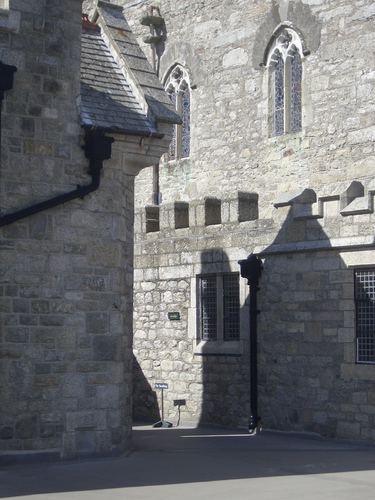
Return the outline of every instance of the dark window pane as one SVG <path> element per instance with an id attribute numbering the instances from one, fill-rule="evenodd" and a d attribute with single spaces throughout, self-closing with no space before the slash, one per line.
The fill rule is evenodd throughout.
<path id="1" fill-rule="evenodd" d="M 216 340 L 217 336 L 217 288 L 216 275 L 211 277 L 201 278 L 200 283 L 201 307 L 201 334 L 203 340 Z"/>
<path id="2" fill-rule="evenodd" d="M 224 327 L 224 340 L 239 340 L 240 334 L 239 311 L 240 313 L 239 298 L 239 279 L 238 275 L 228 275 L 223 277 L 223 295 Z"/>
<path id="3" fill-rule="evenodd" d="M 375 363 L 375 270 L 359 270 L 355 272 L 355 290 L 356 312 L 357 355 L 357 362 L 366 363 Z"/>

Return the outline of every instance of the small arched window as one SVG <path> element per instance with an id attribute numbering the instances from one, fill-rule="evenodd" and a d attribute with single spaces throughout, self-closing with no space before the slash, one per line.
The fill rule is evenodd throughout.
<path id="1" fill-rule="evenodd" d="M 302 127 L 302 49 L 301 42 L 296 32 L 290 28 L 284 27 L 278 31 L 270 48 L 268 60 L 270 100 L 270 125 L 271 135 L 276 136 L 300 131 Z"/>
<path id="2" fill-rule="evenodd" d="M 168 157 L 168 161 L 171 161 L 184 158 L 188 158 L 190 155 L 190 87 L 188 74 L 185 68 L 180 65 L 175 65 L 170 72 L 165 85 L 166 90 L 172 101 L 178 113 L 182 119 L 182 124 L 174 126 L 174 131 L 172 141 L 169 148 Z"/>

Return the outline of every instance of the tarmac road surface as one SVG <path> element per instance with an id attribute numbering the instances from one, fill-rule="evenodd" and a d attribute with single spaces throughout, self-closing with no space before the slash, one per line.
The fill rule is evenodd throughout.
<path id="1" fill-rule="evenodd" d="M 194 500 L 211 498 L 217 500 L 263 500 L 348 499 L 375 500 L 375 446 L 358 443 L 351 443 L 280 433 L 266 432 L 253 436 L 244 431 L 215 427 L 191 427 L 154 428 L 149 425 L 137 425 L 133 431 L 134 450 L 130 455 L 117 458 L 80 459 L 72 461 L 3 466 L 0 469 L 0 498 L 52 500 Z"/>

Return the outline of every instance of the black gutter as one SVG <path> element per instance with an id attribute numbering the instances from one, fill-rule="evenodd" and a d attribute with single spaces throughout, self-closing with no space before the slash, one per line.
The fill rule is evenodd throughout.
<path id="1" fill-rule="evenodd" d="M 250 400 L 250 412 L 249 431 L 252 435 L 256 433 L 261 419 L 258 414 L 258 381 L 257 342 L 257 316 L 260 312 L 257 308 L 257 293 L 259 289 L 258 285 L 262 270 L 262 261 L 252 253 L 247 259 L 238 261 L 241 268 L 241 276 L 248 279 L 248 283 L 250 291 L 249 315 L 250 325 Z"/>
<path id="2" fill-rule="evenodd" d="M 86 135 L 84 149 L 86 158 L 90 160 L 88 173 L 92 178 L 92 182 L 84 186 L 79 186 L 74 190 L 64 194 L 59 195 L 51 199 L 38 203 L 34 205 L 0 217 L 0 227 L 10 224 L 19 220 L 75 199 L 79 198 L 83 199 L 83 197 L 99 188 L 100 182 L 100 177 L 103 161 L 111 158 L 111 145 L 114 141 L 113 137 L 109 137 L 102 135 Z"/>

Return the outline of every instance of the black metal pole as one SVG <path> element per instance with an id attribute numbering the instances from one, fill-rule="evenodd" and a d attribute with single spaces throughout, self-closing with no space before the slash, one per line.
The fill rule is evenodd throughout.
<path id="1" fill-rule="evenodd" d="M 248 279 L 248 284 L 250 289 L 249 304 L 249 324 L 250 361 L 250 408 L 249 431 L 251 433 L 256 433 L 260 420 L 261 420 L 258 414 L 258 372 L 257 349 L 257 316 L 259 312 L 257 308 L 257 299 L 258 285 L 262 269 L 262 261 L 252 254 L 246 259 L 239 261 L 241 268 L 241 276 Z"/>

